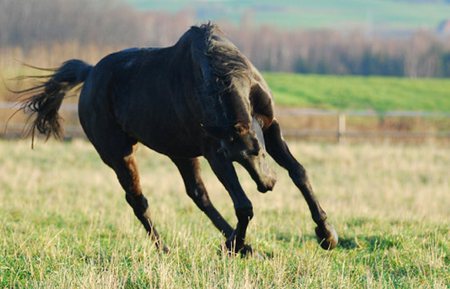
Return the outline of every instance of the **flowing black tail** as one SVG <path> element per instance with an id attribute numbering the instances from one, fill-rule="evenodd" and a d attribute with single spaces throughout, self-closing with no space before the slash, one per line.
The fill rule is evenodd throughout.
<path id="1" fill-rule="evenodd" d="M 42 134 L 46 135 L 47 139 L 52 135 L 57 138 L 62 138 L 62 128 L 60 122 L 61 118 L 58 111 L 67 92 L 79 84 L 84 82 L 92 68 L 92 66 L 80 60 L 73 59 L 65 62 L 57 69 L 41 69 L 43 70 L 52 71 L 53 73 L 45 77 L 39 76 L 35 78 L 45 78 L 46 80 L 40 84 L 27 89 L 15 92 L 20 94 L 25 97 L 19 100 L 20 105 L 19 109 L 30 115 L 30 119 L 34 118 L 31 125 L 30 130 L 32 137 L 32 146 L 34 141 L 34 136 L 36 128 Z"/>

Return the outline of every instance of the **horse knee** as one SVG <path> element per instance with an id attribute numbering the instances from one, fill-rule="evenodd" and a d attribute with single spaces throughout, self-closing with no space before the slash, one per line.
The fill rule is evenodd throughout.
<path id="1" fill-rule="evenodd" d="M 251 205 L 249 206 L 244 207 L 240 208 L 236 208 L 235 212 L 239 222 L 246 222 L 250 221 L 253 217 L 254 215 L 253 211 L 253 207 Z"/>
<path id="2" fill-rule="evenodd" d="M 211 203 L 204 187 L 200 186 L 196 186 L 187 190 L 187 193 L 190 198 L 198 205 L 201 210 L 205 210 Z"/>
<path id="3" fill-rule="evenodd" d="M 307 182 L 308 182 L 308 178 L 307 173 L 305 169 L 302 165 L 298 164 L 293 168 L 289 170 L 289 174 L 292 179 L 296 182 L 298 181 L 303 184 Z"/>

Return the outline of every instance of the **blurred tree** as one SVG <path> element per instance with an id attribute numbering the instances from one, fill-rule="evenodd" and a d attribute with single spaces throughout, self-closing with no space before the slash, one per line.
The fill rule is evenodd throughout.
<path id="1" fill-rule="evenodd" d="M 369 35 L 363 31 L 303 30 L 282 30 L 268 26 L 252 26 L 252 15 L 250 11 L 242 16 L 240 28 L 226 22 L 220 22 L 223 31 L 249 58 L 261 70 L 325 74 L 385 75 L 419 77 L 449 76 L 450 37 L 436 35 L 433 31 L 421 31 L 405 33 L 397 35 Z M 75 43 L 72 55 L 83 54 L 81 50 L 88 46 L 95 46 L 101 52 L 119 48 L 138 46 L 166 46 L 174 44 L 185 30 L 196 23 L 195 11 L 187 9 L 174 14 L 150 11 L 136 11 L 119 0 L 25 0 L 0 0 L 0 49 L 19 49 L 24 55 L 31 54 L 39 46 L 43 53 L 52 54 L 56 45 L 63 46 L 67 43 Z"/>

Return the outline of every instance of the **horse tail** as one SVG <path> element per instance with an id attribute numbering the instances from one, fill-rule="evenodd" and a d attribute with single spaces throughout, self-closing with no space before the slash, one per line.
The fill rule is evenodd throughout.
<path id="1" fill-rule="evenodd" d="M 34 118 L 30 126 L 28 134 L 32 134 L 32 147 L 34 143 L 34 137 L 36 128 L 42 134 L 46 135 L 47 140 L 52 134 L 56 139 L 61 139 L 63 134 L 61 124 L 61 118 L 58 112 L 65 96 L 71 90 L 85 81 L 93 67 L 90 65 L 78 59 L 73 59 L 65 62 L 58 68 L 54 69 L 44 69 L 31 66 L 32 68 L 54 72 L 45 76 L 32 76 L 23 78 L 42 78 L 45 80 L 37 85 L 24 90 L 13 92 L 21 94 L 19 98 L 20 107 L 19 109 L 30 115 L 30 119 Z"/>

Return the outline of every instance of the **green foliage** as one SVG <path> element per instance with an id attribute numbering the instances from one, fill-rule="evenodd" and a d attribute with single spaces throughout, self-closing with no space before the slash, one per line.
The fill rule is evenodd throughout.
<path id="1" fill-rule="evenodd" d="M 263 258 L 232 258 L 218 252 L 219 245 L 224 241 L 218 232 L 186 195 L 176 168 L 168 159 L 142 148 L 137 151 L 144 190 L 148 198 L 154 222 L 172 251 L 165 256 L 156 252 L 127 204 L 113 172 L 103 164 L 90 144 L 79 140 L 68 143 L 38 143 L 35 150 L 31 150 L 28 141 L 0 141 L 0 288 L 446 288 L 449 278 L 449 235 L 448 203 L 449 199 L 448 172 L 449 155 L 446 147 L 428 145 L 423 147 L 407 146 L 336 145 L 302 144 L 291 145 L 292 153 L 300 157 L 309 172 L 321 203 L 340 235 L 340 245 L 331 252 L 320 249 L 314 237 L 314 227 L 306 204 L 283 170 L 277 168 L 278 182 L 273 193 L 258 194 L 251 179 L 239 168 L 243 186 L 254 204 L 255 216 L 249 225 L 248 240 Z M 231 223 L 235 225 L 235 217 L 229 197 L 210 170 L 202 163 L 204 180 L 217 207 Z"/>
<path id="2" fill-rule="evenodd" d="M 371 109 L 377 111 L 391 111 L 396 110 L 419 111 L 450 112 L 450 79 L 416 79 L 385 77 L 326 76 L 276 73 L 265 73 L 264 75 L 274 95 L 276 104 L 287 106 L 296 106 L 308 108 L 319 108 L 345 110 L 360 110 Z"/>
<path id="3" fill-rule="evenodd" d="M 450 112 L 450 79 L 437 79 L 421 78 L 417 79 L 390 77 L 331 76 L 327 75 L 312 75 L 281 73 L 264 73 L 264 77 L 268 83 L 274 95 L 275 103 L 282 106 L 295 106 L 305 108 L 316 108 L 346 110 L 361 110 L 370 109 L 381 112 L 398 110 L 435 112 Z M 5 78 L 20 75 L 35 74 L 40 73 L 27 68 L 3 69 L 2 74 Z M 0 99 L 7 100 L 8 93 L 0 85 Z M 76 102 L 78 98 L 71 98 L 66 101 Z"/>

